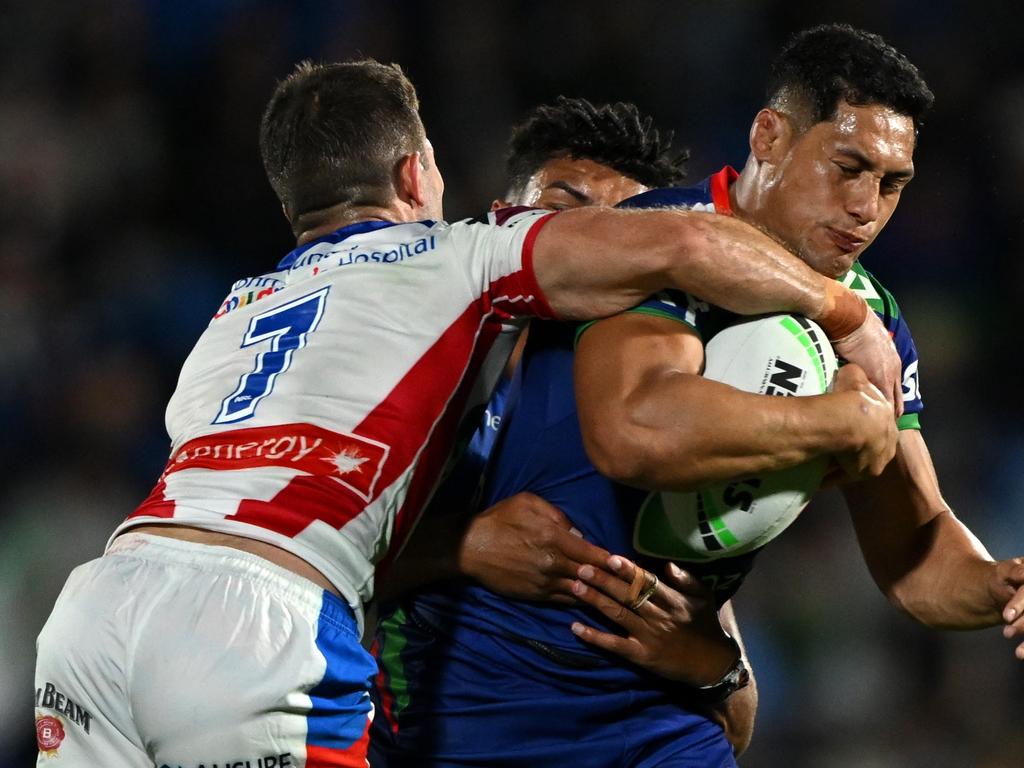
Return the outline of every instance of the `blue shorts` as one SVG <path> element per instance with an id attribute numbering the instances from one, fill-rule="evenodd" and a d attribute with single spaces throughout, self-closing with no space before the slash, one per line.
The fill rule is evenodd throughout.
<path id="1" fill-rule="evenodd" d="M 718 724 L 676 703 L 664 689 L 651 685 L 624 685 L 621 665 L 585 669 L 571 666 L 572 659 L 554 659 L 519 641 L 464 627 L 441 631 L 423 615 L 400 610 L 380 622 L 373 651 L 379 663 L 375 707 L 377 713 L 371 729 L 370 762 L 374 768 L 429 768 L 477 766 L 489 768 L 559 766 L 580 768 L 735 767 L 731 746 Z"/>

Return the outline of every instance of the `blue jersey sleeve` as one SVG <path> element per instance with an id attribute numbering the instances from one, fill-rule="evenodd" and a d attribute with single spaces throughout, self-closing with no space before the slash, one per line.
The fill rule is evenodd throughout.
<path id="1" fill-rule="evenodd" d="M 707 205 L 711 199 L 710 186 L 710 179 L 705 179 L 700 185 L 684 188 L 662 188 L 652 189 L 629 198 L 619 203 L 616 207 L 623 208 L 668 208 L 681 207 L 690 208 Z"/>
<path id="2" fill-rule="evenodd" d="M 709 305 L 681 292 L 675 291 L 665 291 L 654 295 L 635 307 L 629 309 L 624 313 L 636 313 L 663 317 L 681 323 L 697 333 L 698 337 L 704 340 L 706 331 L 705 327 L 710 309 Z M 598 320 L 582 324 L 578 329 L 576 335 L 577 342 L 582 334 Z"/>
<path id="3" fill-rule="evenodd" d="M 891 333 L 902 363 L 902 387 L 904 407 L 904 413 L 898 421 L 899 429 L 920 429 L 920 414 L 923 408 L 919 382 L 919 365 L 918 354 L 909 328 L 904 317 L 900 314 L 889 328 Z"/>

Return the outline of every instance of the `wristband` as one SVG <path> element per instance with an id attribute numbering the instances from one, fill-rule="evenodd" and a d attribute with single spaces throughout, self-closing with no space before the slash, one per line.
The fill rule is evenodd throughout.
<path id="1" fill-rule="evenodd" d="M 864 299 L 837 282 L 829 280 L 825 290 L 825 299 L 819 316 L 813 319 L 822 327 L 830 341 L 838 341 L 848 336 L 859 328 L 867 318 L 868 306 Z"/>
<path id="2" fill-rule="evenodd" d="M 691 699 L 705 706 L 716 706 L 726 701 L 732 694 L 748 685 L 750 681 L 750 674 L 744 662 L 742 652 L 736 640 L 727 634 L 735 649 L 737 656 L 736 660 L 720 679 L 708 685 L 693 688 Z"/>

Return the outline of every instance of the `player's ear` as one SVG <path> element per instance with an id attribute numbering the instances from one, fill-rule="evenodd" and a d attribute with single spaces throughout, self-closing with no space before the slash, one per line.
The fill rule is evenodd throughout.
<path id="1" fill-rule="evenodd" d="M 422 208 L 427 202 L 424 173 L 425 167 L 421 153 L 414 152 L 403 156 L 398 162 L 396 169 L 396 195 L 402 201 Z"/>
<path id="2" fill-rule="evenodd" d="M 792 134 L 792 125 L 790 120 L 782 113 L 770 108 L 763 108 L 756 115 L 750 129 L 749 138 L 751 153 L 757 160 L 771 162 L 778 159 L 786 146 Z"/>
<path id="3" fill-rule="evenodd" d="M 283 202 L 281 202 L 281 209 L 284 216 L 290 225 L 292 222 L 292 217 L 289 212 L 287 205 Z"/>
<path id="4" fill-rule="evenodd" d="M 489 210 L 492 212 L 500 210 L 504 208 L 512 207 L 514 204 L 502 199 L 496 199 L 492 201 Z"/>

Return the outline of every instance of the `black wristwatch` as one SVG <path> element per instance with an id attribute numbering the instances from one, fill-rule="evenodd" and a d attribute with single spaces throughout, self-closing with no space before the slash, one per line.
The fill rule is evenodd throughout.
<path id="1" fill-rule="evenodd" d="M 742 651 L 735 639 L 729 636 L 729 638 L 736 650 L 736 661 L 719 680 L 708 685 L 696 687 L 692 689 L 694 699 L 701 704 L 708 706 L 715 706 L 723 703 L 735 692 L 747 686 L 750 681 L 750 674 L 743 660 Z"/>

